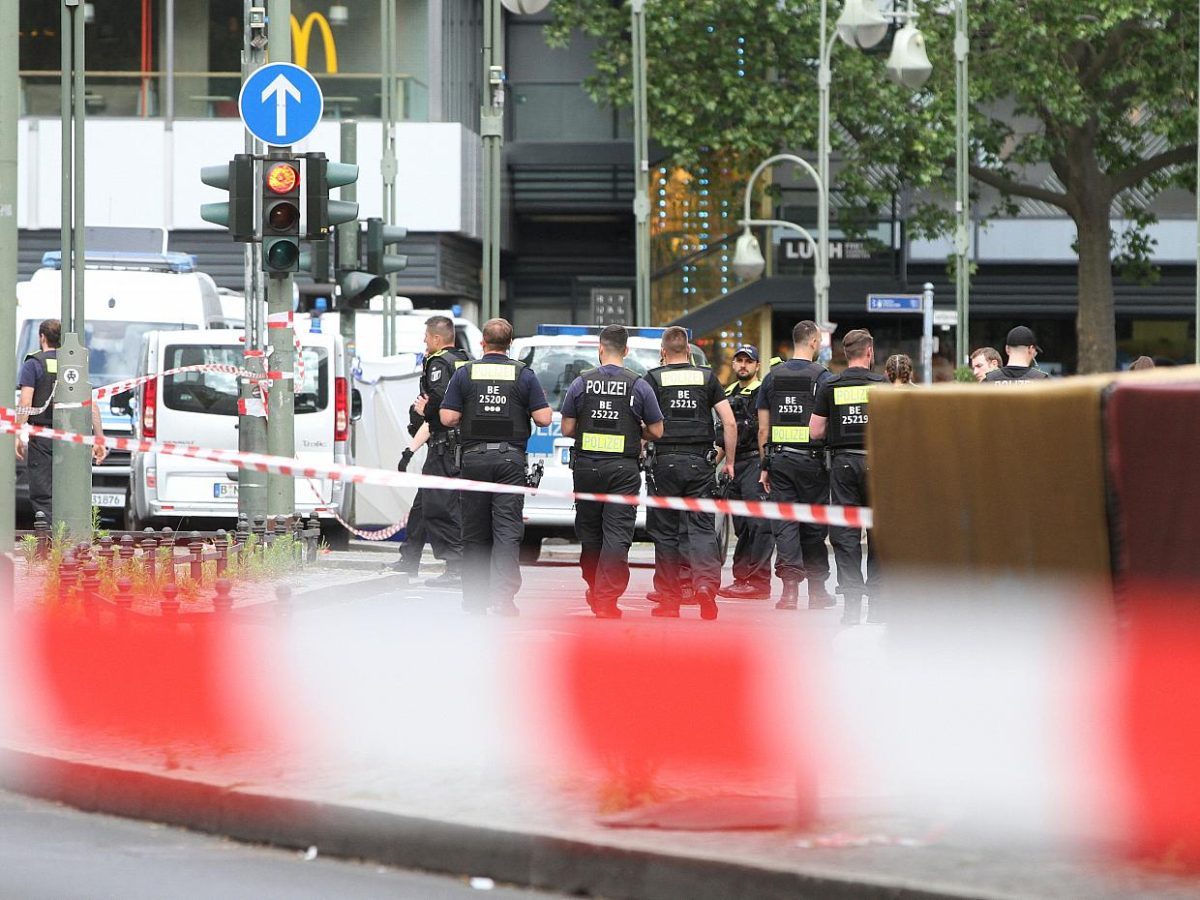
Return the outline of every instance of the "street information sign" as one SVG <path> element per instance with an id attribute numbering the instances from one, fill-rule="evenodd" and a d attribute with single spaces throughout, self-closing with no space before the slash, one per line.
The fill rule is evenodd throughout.
<path id="1" fill-rule="evenodd" d="M 867 298 L 867 311 L 875 313 L 912 313 L 919 314 L 923 312 L 922 295 L 918 294 L 896 294 L 868 293 Z"/>
<path id="2" fill-rule="evenodd" d="M 273 63 L 261 67 L 245 81 L 239 94 L 238 107 L 243 122 L 252 135 L 269 146 L 289 146 L 302 140 L 312 132 L 320 121 L 323 111 L 323 95 L 319 84 L 307 70 L 290 63 Z"/>

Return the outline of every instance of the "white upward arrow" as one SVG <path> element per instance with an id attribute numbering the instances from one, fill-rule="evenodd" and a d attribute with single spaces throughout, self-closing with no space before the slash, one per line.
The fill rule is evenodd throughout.
<path id="1" fill-rule="evenodd" d="M 265 103 L 274 93 L 276 105 L 276 134 L 281 137 L 287 133 L 286 120 L 286 98 L 289 94 L 298 103 L 301 99 L 301 92 L 283 74 L 279 74 L 263 91 L 261 99 Z"/>

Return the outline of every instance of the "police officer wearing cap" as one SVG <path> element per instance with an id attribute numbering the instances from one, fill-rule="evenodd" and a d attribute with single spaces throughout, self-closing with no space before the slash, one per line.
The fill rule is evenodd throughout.
<path id="1" fill-rule="evenodd" d="M 793 357 L 769 371 L 760 388 L 757 400 L 761 462 L 760 481 L 772 501 L 828 504 L 829 486 L 822 443 L 810 434 L 810 422 L 818 388 L 832 376 L 824 367 L 813 361 L 820 348 L 820 330 L 814 321 L 804 319 L 793 328 Z M 825 527 L 811 523 L 773 522 L 776 551 L 776 574 L 783 582 L 783 594 L 776 609 L 797 609 L 800 583 L 808 579 L 808 608 L 819 609 L 834 605 L 824 586 L 830 572 Z"/>
<path id="2" fill-rule="evenodd" d="M 552 423 L 552 412 L 537 377 L 522 363 L 507 356 L 513 335 L 512 325 L 505 319 L 491 319 L 483 325 L 483 356 L 460 367 L 452 377 L 441 402 L 440 416 L 443 426 L 460 428 L 460 476 L 469 480 L 514 485 L 526 485 L 526 444 L 532 432 L 531 421 L 542 428 Z M 470 613 L 485 613 L 489 608 L 501 615 L 518 615 L 514 599 L 521 585 L 519 546 L 524 533 L 523 517 L 524 495 L 519 493 L 490 493 L 470 491 L 463 493 L 463 609 Z"/>
<path id="3" fill-rule="evenodd" d="M 568 388 L 561 409 L 562 436 L 575 438 L 572 461 L 575 491 L 636 496 L 641 488 L 640 456 L 642 439 L 655 440 L 663 435 L 663 416 L 652 388 L 640 377 L 622 366 L 628 351 L 628 332 L 622 325 L 609 325 L 599 333 L 599 367 L 580 374 Z M 636 506 L 579 500 L 576 505 L 575 530 L 581 544 L 581 568 L 586 583 L 588 604 L 598 618 L 618 618 L 622 615 L 617 602 L 629 584 L 628 554 L 635 530 Z"/>
<path id="4" fill-rule="evenodd" d="M 754 345 L 742 345 L 734 354 L 731 367 L 737 379 L 725 389 L 737 427 L 737 456 L 728 498 L 738 500 L 762 500 L 763 490 L 759 481 L 761 469 L 758 441 L 757 397 L 761 384 L 759 377 L 759 351 Z M 770 524 L 767 520 L 750 517 L 734 517 L 734 527 L 737 539 L 733 556 L 732 572 L 735 582 L 720 589 L 719 595 L 735 599 L 768 599 L 771 595 L 771 559 L 774 552 L 774 541 Z"/>
<path id="5" fill-rule="evenodd" d="M 871 371 L 874 363 L 873 338 L 866 329 L 855 329 L 844 335 L 843 346 L 849 367 L 822 384 L 818 392 L 815 410 L 810 421 L 810 433 L 814 440 L 824 439 L 830 454 L 830 487 L 833 504 L 848 506 L 869 506 L 866 439 L 869 417 L 871 391 L 889 380 L 885 376 Z M 842 625 L 860 624 L 863 593 L 869 593 L 871 598 L 870 621 L 881 621 L 877 591 L 879 575 L 872 533 L 868 531 L 867 581 L 864 585 L 862 569 L 862 529 L 834 526 L 829 529 L 845 603 Z"/>
<path id="6" fill-rule="evenodd" d="M 57 381 L 58 366 L 57 353 L 61 337 L 61 322 L 57 319 L 45 319 L 38 325 L 39 350 L 28 354 L 23 362 L 18 375 L 19 398 L 18 406 L 25 409 L 38 409 L 36 413 L 18 413 L 15 418 L 15 425 L 31 424 L 49 428 L 53 427 L 53 397 Z M 27 445 L 19 436 L 15 444 L 16 459 L 26 459 L 30 501 L 35 517 L 38 512 L 44 513 L 47 524 L 52 524 L 53 466 L 53 438 L 31 436 Z M 91 404 L 94 435 L 102 435 L 103 431 L 98 404 Z M 107 454 L 107 449 L 98 445 L 91 448 L 94 462 L 101 462 Z"/>
<path id="7" fill-rule="evenodd" d="M 1010 385 L 1026 384 L 1030 382 L 1049 378 L 1048 373 L 1036 368 L 1036 356 L 1040 350 L 1034 332 L 1026 326 L 1017 326 L 1010 330 L 1006 339 L 1007 364 L 987 373 L 982 383 Z"/>
<path id="8" fill-rule="evenodd" d="M 653 493 L 658 496 L 711 498 L 712 465 L 715 437 L 714 412 L 722 422 L 725 457 L 721 466 L 726 476 L 733 477 L 736 454 L 737 428 L 727 397 L 711 369 L 692 364 L 687 330 L 675 325 L 664 330 L 661 345 L 662 365 L 649 371 L 646 376 L 665 418 L 662 438 L 653 444 Z M 713 514 L 651 508 L 647 511 L 647 529 L 655 545 L 655 590 L 661 601 L 651 615 L 678 618 L 681 595 L 680 566 L 682 562 L 681 535 L 686 540 L 695 593 L 702 619 L 711 620 L 717 617 L 716 593 L 719 589 L 722 564 Z"/>
<path id="9" fill-rule="evenodd" d="M 433 316 L 426 321 L 425 342 L 426 350 L 420 382 L 420 394 L 413 405 L 413 412 L 422 417 L 427 433 L 427 453 L 421 474 L 455 478 L 459 473 L 455 461 L 458 438 L 458 431 L 441 424 L 440 409 L 448 386 L 457 369 L 468 361 L 468 355 L 454 346 L 455 332 L 453 320 L 444 316 Z M 418 540 L 428 540 L 436 557 L 446 562 L 445 572 L 426 583 L 433 586 L 457 588 L 461 586 L 461 568 L 463 551 L 461 497 L 456 491 L 420 489 L 418 493 L 423 534 Z M 404 469 L 413 451 L 411 447 L 400 460 Z M 419 430 L 413 442 L 418 447 L 423 433 Z"/>

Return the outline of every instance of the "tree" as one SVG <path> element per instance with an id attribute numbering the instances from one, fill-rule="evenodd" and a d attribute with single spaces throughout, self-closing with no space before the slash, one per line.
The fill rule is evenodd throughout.
<path id="1" fill-rule="evenodd" d="M 1086 372 L 1110 370 L 1115 362 L 1114 246 L 1119 264 L 1143 266 L 1152 247 L 1144 228 L 1154 220 L 1143 203 L 1172 184 L 1195 189 L 1197 8 L 1171 0 L 1094 0 L 1086 6 L 1054 0 L 979 0 L 971 6 L 972 179 L 999 192 L 1004 209 L 1023 197 L 1061 208 L 1077 225 L 1079 370 Z M 815 146 L 818 4 L 813 0 L 650 0 L 647 7 L 651 134 L 684 165 L 712 152 L 752 162 L 778 150 Z M 881 58 L 840 47 L 835 51 L 833 87 L 834 147 L 843 159 L 833 185 L 853 206 L 842 212 L 842 227 L 873 219 L 894 190 L 907 186 L 917 191 L 916 231 L 946 233 L 950 219 L 944 197 L 952 193 L 954 85 L 952 6 L 940 0 L 916 3 L 935 76 L 915 95 L 884 82 Z M 587 85 L 595 98 L 620 106 L 630 101 L 628 8 L 605 0 L 559 1 L 546 35 L 552 43 L 564 44 L 575 28 L 597 39 L 597 74 Z M 1118 239 L 1110 230 L 1113 210 L 1132 219 L 1132 229 Z M 841 5 L 831 0 L 830 18 L 836 17 Z"/>

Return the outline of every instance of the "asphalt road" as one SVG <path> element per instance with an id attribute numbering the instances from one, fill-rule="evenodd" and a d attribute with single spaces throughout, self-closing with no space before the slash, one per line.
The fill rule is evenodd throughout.
<path id="1" fill-rule="evenodd" d="M 326 858 L 304 859 L 304 853 L 243 844 L 160 825 L 84 812 L 0 791 L 0 898 L 71 900 L 113 900 L 238 898 L 303 900 L 307 898 L 411 898 L 415 900 L 441 900 L 445 898 L 552 898 L 560 895 L 497 886 L 491 890 L 473 889 L 465 877 L 459 879 Z"/>

